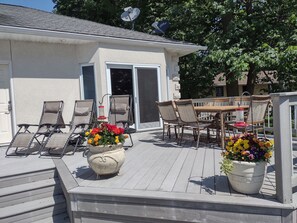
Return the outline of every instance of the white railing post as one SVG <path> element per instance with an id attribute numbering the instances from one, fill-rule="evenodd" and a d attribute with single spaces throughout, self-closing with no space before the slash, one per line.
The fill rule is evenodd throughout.
<path id="1" fill-rule="evenodd" d="M 275 149 L 275 161 L 276 183 L 276 195 L 278 200 L 283 203 L 292 203 L 293 172 L 292 151 L 292 140 L 291 133 L 292 135 L 291 118 L 291 106 L 297 103 L 297 92 L 291 92 L 287 93 L 275 93 L 271 94 L 272 99 L 273 103 L 273 122 Z"/>

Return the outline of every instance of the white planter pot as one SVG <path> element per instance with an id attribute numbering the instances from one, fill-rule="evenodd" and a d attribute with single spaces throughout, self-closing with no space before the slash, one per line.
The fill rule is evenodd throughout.
<path id="1" fill-rule="evenodd" d="M 97 176 L 104 175 L 114 174 L 118 173 L 125 160 L 125 151 L 123 148 L 122 144 L 117 144 L 119 145 L 107 146 L 94 146 L 88 145 L 90 150 L 87 155 L 87 160 L 90 166 L 97 175 Z"/>
<path id="2" fill-rule="evenodd" d="M 246 194 L 258 194 L 263 184 L 266 171 L 266 162 L 260 162 L 252 163 L 254 162 L 236 161 L 232 161 L 233 163 L 233 168 L 231 172 L 227 175 L 230 183 L 233 189 L 238 192 Z"/>

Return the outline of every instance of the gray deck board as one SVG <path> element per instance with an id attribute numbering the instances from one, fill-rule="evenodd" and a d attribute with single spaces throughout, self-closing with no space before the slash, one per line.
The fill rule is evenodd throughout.
<path id="1" fill-rule="evenodd" d="M 191 174 L 194 162 L 196 157 L 197 151 L 194 149 L 189 149 L 186 160 L 183 165 L 179 175 L 174 186 L 172 191 L 179 192 L 186 192 Z"/>
<path id="2" fill-rule="evenodd" d="M 189 150 L 187 149 L 183 149 L 178 157 L 176 161 L 168 173 L 168 174 L 165 178 L 160 188 L 161 191 L 172 191 L 173 188 L 178 177 L 182 167 L 186 161 L 187 156 L 189 152 Z"/>
<path id="3" fill-rule="evenodd" d="M 188 193 L 199 193 L 199 195 L 201 190 L 202 176 L 204 163 L 205 149 L 206 151 L 205 147 L 199 147 L 197 151 L 197 152 L 192 170 L 191 175 L 189 179 L 189 182 L 187 190 Z"/>

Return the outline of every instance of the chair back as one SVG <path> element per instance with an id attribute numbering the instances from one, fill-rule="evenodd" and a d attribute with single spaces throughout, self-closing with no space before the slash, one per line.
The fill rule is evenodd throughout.
<path id="1" fill-rule="evenodd" d="M 265 122 L 265 117 L 268 106 L 271 101 L 270 97 L 269 95 L 265 96 L 259 95 L 253 95 L 251 98 L 251 102 L 249 108 L 246 122 L 250 124 L 254 124 L 263 123 Z"/>
<path id="2" fill-rule="evenodd" d="M 63 125 L 64 123 L 64 121 L 62 115 L 63 108 L 64 104 L 63 101 L 44 101 L 42 114 L 41 117 L 39 124 L 39 126 L 43 125 L 44 124 L 48 124 L 53 125 L 58 124 Z"/>
<path id="3" fill-rule="evenodd" d="M 173 101 L 168 101 L 160 102 L 156 101 L 157 106 L 162 119 L 165 122 L 178 122 L 178 118 L 175 107 Z"/>
<path id="4" fill-rule="evenodd" d="M 77 100 L 75 101 L 74 110 L 71 123 L 71 128 L 73 128 L 78 125 L 81 124 L 87 124 L 91 125 L 93 121 L 94 115 L 94 100 L 92 99 L 87 99 L 85 100 Z M 86 126 L 87 129 L 90 126 Z"/>
<path id="5" fill-rule="evenodd" d="M 132 105 L 132 99 L 131 95 L 113 95 L 111 96 L 110 97 L 110 104 L 109 117 L 109 121 L 110 123 L 115 125 L 119 123 L 131 125 L 133 124 Z"/>
<path id="6" fill-rule="evenodd" d="M 179 116 L 180 120 L 185 124 L 190 123 L 198 123 L 198 118 L 195 110 L 193 104 L 192 99 L 187 99 L 185 100 L 179 100 L 175 101 L 175 103 Z"/>

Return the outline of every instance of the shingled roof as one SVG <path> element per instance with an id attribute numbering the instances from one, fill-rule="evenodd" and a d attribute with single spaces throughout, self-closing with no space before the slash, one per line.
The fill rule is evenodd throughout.
<path id="1" fill-rule="evenodd" d="M 96 36 L 98 37 L 113 38 L 131 40 L 137 40 L 151 42 L 168 44 L 185 45 L 189 46 L 198 47 L 197 45 L 192 44 L 179 41 L 172 40 L 158 36 L 121 28 L 111 26 L 89 21 L 60 15 L 35 9 L 20 6 L 5 4 L 0 4 L 0 26 L 7 27 L 23 28 L 36 30 L 61 32 L 64 33 L 79 34 Z"/>

